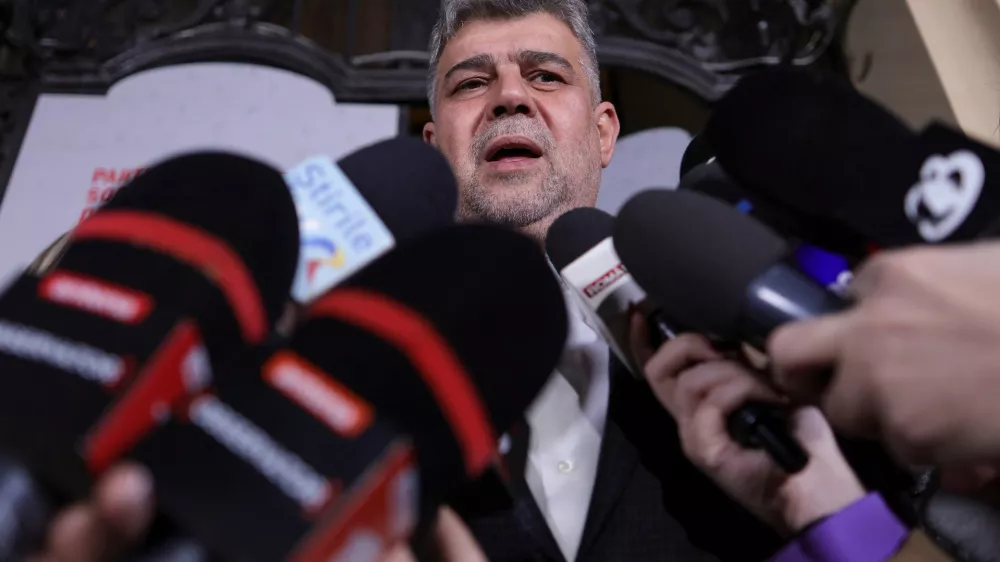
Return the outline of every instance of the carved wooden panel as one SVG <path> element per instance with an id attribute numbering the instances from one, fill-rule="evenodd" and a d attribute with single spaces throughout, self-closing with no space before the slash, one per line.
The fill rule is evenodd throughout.
<path id="1" fill-rule="evenodd" d="M 102 92 L 127 75 L 146 69 L 176 63 L 220 60 L 251 61 L 285 68 L 317 79 L 343 101 L 423 102 L 427 61 L 426 44 L 440 0 L 0 0 L 0 75 L 36 75 L 45 91 Z M 602 65 L 640 69 L 686 87 L 707 100 L 717 99 L 744 73 L 764 65 L 784 63 L 807 65 L 822 57 L 834 39 L 852 0 L 589 0 Z"/>

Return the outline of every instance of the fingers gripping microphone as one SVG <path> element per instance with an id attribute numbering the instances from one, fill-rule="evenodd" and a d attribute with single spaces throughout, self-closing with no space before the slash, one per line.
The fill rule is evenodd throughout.
<path id="1" fill-rule="evenodd" d="M 637 195 L 623 207 L 616 226 L 614 242 L 623 262 L 639 283 L 659 302 L 664 303 L 670 318 L 694 331 L 729 341 L 744 341 L 760 347 L 772 329 L 787 321 L 842 309 L 843 302 L 782 261 L 787 249 L 783 241 L 767 228 L 717 200 L 691 192 L 651 190 Z M 761 404 L 750 404 L 733 413 L 729 420 L 730 433 L 742 444 L 763 447 L 786 472 L 795 473 L 807 464 L 806 454 L 790 436 L 782 410 Z"/>
<path id="2" fill-rule="evenodd" d="M 1000 153 L 942 125 L 933 124 L 916 136 L 892 114 L 857 92 L 848 82 L 791 69 L 774 69 L 745 77 L 716 107 L 704 131 L 724 168 L 747 190 L 807 221 L 816 221 L 844 234 L 863 238 L 882 247 L 969 240 L 996 234 L 1000 212 L 1000 189 L 993 178 L 1000 174 Z"/>
<path id="3" fill-rule="evenodd" d="M 239 560 L 329 560 L 378 559 L 383 548 L 407 536 L 419 516 L 428 514 L 465 479 L 475 476 L 496 461 L 497 436 L 524 411 L 556 366 L 566 338 L 566 312 L 558 284 L 534 243 L 518 234 L 490 227 L 469 225 L 449 228 L 401 245 L 313 303 L 288 346 L 263 358 L 261 369 L 246 368 L 216 377 L 213 388 L 191 401 L 184 415 L 175 416 L 147 436 L 130 455 L 152 467 L 164 510 L 218 553 Z M 181 449 L 201 452 L 184 464 L 164 462 Z"/>
<path id="4" fill-rule="evenodd" d="M 646 294 L 632 278 L 618 257 L 611 238 L 614 232 L 615 219 L 609 213 L 590 207 L 571 210 L 556 220 L 547 233 L 546 248 L 549 259 L 564 280 L 581 300 L 584 312 L 596 319 L 595 323 L 619 360 L 638 378 L 642 378 L 642 367 L 636 365 L 629 352 L 630 314 L 632 310 L 640 310 L 647 317 L 656 348 L 665 340 L 674 337 L 674 332 L 660 317 L 656 306 L 648 300 Z"/>
<path id="5" fill-rule="evenodd" d="M 763 225 L 718 201 L 695 193 L 679 191 L 648 191 L 635 197 L 623 207 L 618 219 L 614 238 L 617 251 L 638 282 L 659 302 L 671 303 L 671 311 L 695 330 L 758 345 L 765 341 L 772 330 L 783 323 L 840 311 L 847 303 L 821 287 L 794 268 L 780 261 L 786 250 L 780 238 Z M 906 499 L 914 484 L 912 474 L 897 465 L 879 444 L 839 439 L 841 449 L 862 482 L 871 489 L 880 491 L 900 517 L 911 521 L 913 509 Z"/>
<path id="6" fill-rule="evenodd" d="M 56 489 L 75 497 L 87 493 L 91 477 L 110 465 L 121 450 L 155 425 L 158 412 L 210 382 L 213 371 L 247 346 L 263 342 L 284 304 L 297 261 L 298 233 L 294 206 L 279 172 L 257 162 L 225 153 L 199 153 L 173 158 L 153 167 L 121 190 L 103 209 L 77 227 L 57 268 L 41 279 L 21 275 L 0 298 L 0 373 L 6 390 L 0 397 L 0 443 Z M 128 395 L 130 402 L 119 402 L 115 411 L 105 412 L 114 397 Z M 87 432 L 103 413 L 103 424 Z"/>

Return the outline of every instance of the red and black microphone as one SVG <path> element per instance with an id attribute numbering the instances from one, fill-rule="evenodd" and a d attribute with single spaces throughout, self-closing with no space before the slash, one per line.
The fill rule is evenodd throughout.
<path id="1" fill-rule="evenodd" d="M 279 171 L 244 157 L 221 153 L 199 153 L 172 158 L 153 167 L 120 190 L 112 201 L 77 227 L 58 266 L 41 279 L 23 274 L 0 297 L 0 412 L 0 447 L 25 461 L 35 473 L 62 492 L 76 497 L 87 492 L 92 477 L 108 466 L 128 442 L 137 440 L 156 423 L 157 416 L 186 394 L 209 384 L 213 373 L 249 346 L 263 343 L 284 306 L 297 263 L 298 233 L 296 210 Z M 127 396 L 115 411 L 105 412 L 113 398 Z M 84 435 L 103 414 L 109 422 Z"/>
<path id="2" fill-rule="evenodd" d="M 345 178 L 377 215 L 377 219 L 391 234 L 397 243 L 453 223 L 457 192 L 451 169 L 440 153 L 422 142 L 403 137 L 380 142 L 349 154 L 336 163 Z M 130 391 L 128 401 L 119 401 L 115 410 L 102 419 L 101 426 L 92 431 L 87 441 L 87 458 L 93 471 L 104 469 L 149 428 L 155 416 L 162 416 L 162 405 L 155 411 L 148 407 L 152 400 L 165 400 L 170 404 L 205 387 L 204 362 L 188 352 L 187 346 L 196 339 L 189 326 L 179 328 L 161 348 L 161 353 L 155 359 L 157 367 L 178 374 L 172 377 L 149 377 Z M 344 236 L 359 239 L 365 238 L 373 226 L 356 216 L 358 203 L 344 198 L 346 186 L 328 185 L 329 179 L 308 175 L 295 181 L 296 188 L 308 190 L 330 215 L 324 218 L 334 223 Z M 207 207 L 201 206 L 190 207 L 191 201 L 172 199 L 169 190 L 163 190 L 159 204 L 178 207 L 178 211 L 197 216 Z M 242 222 L 238 225 L 228 225 L 229 229 L 265 232 L 269 217 L 261 216 L 254 219 L 247 217 L 233 217 Z M 298 259 L 298 252 L 285 252 L 286 259 Z M 215 257 L 206 261 L 226 264 L 227 260 Z M 215 326 L 209 326 L 207 338 L 216 335 Z M 123 196 L 118 195 L 109 207 L 113 207 Z M 225 282 L 225 286 L 240 286 L 240 283 Z M 386 161 L 395 162 L 394 167 L 383 166 Z M 173 239 L 183 241 L 183 235 L 176 235 Z M 239 303 L 247 299 L 230 299 Z"/>
<path id="3" fill-rule="evenodd" d="M 170 416 L 127 455 L 151 468 L 162 510 L 172 521 L 215 553 L 234 560 L 376 560 L 385 548 L 408 538 L 448 495 L 495 463 L 498 438 L 525 410 L 559 362 L 566 336 L 566 311 L 559 285 L 536 244 L 521 235 L 496 227 L 466 225 L 449 228 L 403 243 L 315 302 L 285 348 L 245 357 L 241 365 L 216 376 L 213 387 Z"/>

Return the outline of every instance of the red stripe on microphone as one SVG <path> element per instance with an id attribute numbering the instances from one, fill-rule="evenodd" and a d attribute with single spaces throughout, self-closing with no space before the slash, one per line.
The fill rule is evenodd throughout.
<path id="1" fill-rule="evenodd" d="M 388 342 L 401 351 L 418 372 L 440 408 L 462 450 L 467 474 L 476 476 L 494 460 L 497 438 L 486 413 L 486 409 L 461 362 L 448 344 L 430 323 L 412 309 L 383 295 L 357 289 L 344 288 L 334 291 L 312 305 L 309 317 L 326 316 L 358 326 Z"/>
<path id="2" fill-rule="evenodd" d="M 147 247 L 159 252 L 169 255 L 198 269 L 220 289 L 232 309 L 246 341 L 250 343 L 259 343 L 267 334 L 267 321 L 258 287 L 240 256 L 227 244 L 217 237 L 194 226 L 152 212 L 111 210 L 100 212 L 79 224 L 71 235 L 74 240 L 104 240 L 119 241 Z"/>
<path id="3" fill-rule="evenodd" d="M 133 384 L 109 411 L 105 413 L 89 432 L 85 440 L 82 455 L 92 475 L 100 475 L 161 423 L 158 416 L 165 416 L 182 401 L 185 396 L 201 389 L 187 387 L 190 382 L 185 376 L 185 362 L 189 356 L 203 340 L 194 322 L 182 319 L 152 356 Z"/>

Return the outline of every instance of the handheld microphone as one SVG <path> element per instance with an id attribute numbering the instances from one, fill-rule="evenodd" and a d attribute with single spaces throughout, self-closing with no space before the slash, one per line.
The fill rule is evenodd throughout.
<path id="1" fill-rule="evenodd" d="M 645 292 L 633 279 L 615 252 L 612 237 L 615 230 L 615 219 L 605 212 L 590 208 L 581 208 L 566 212 L 550 228 L 546 242 L 550 259 L 564 278 L 582 298 L 588 310 L 597 315 L 601 331 L 614 352 L 636 377 L 642 379 L 642 368 L 634 363 L 631 354 L 622 352 L 629 346 L 629 312 L 640 303 L 648 309 L 644 311 L 651 324 L 662 326 L 661 336 L 663 340 L 675 337 L 674 331 L 661 319 L 658 308 L 648 302 Z M 793 474 L 802 469 L 807 461 L 806 455 L 787 433 L 786 421 L 774 408 L 758 404 L 751 404 L 739 410 L 732 418 L 730 432 L 736 440 L 748 446 L 763 447 L 784 470 Z"/>
<path id="2" fill-rule="evenodd" d="M 5 451 L 23 460 L 48 485 L 75 498 L 86 494 L 91 479 L 113 463 L 121 449 L 157 424 L 153 405 L 170 403 L 210 383 L 212 373 L 247 346 L 262 343 L 283 308 L 297 261 L 298 235 L 295 208 L 281 175 L 270 167 L 242 157 L 219 153 L 199 153 L 172 158 L 153 167 L 124 188 L 104 207 L 77 227 L 57 267 L 40 278 L 22 274 L 0 298 L 0 372 L 5 390 L 0 396 L 0 441 Z M 106 410 L 115 396 L 129 396 L 112 411 Z M 105 425 L 84 434 L 102 414 Z"/>
<path id="3" fill-rule="evenodd" d="M 772 330 L 784 323 L 844 310 L 848 303 L 783 261 L 788 249 L 780 237 L 767 227 L 721 202 L 697 193 L 682 191 L 651 190 L 637 195 L 624 206 L 618 217 L 614 238 L 615 248 L 634 277 L 658 302 L 671 303 L 671 314 L 693 330 L 761 347 Z M 912 521 L 913 509 L 906 499 L 914 484 L 912 474 L 898 466 L 880 444 L 839 439 L 841 449 L 864 485 L 881 492 L 899 516 Z"/>
<path id="4" fill-rule="evenodd" d="M 356 151 L 335 163 L 325 156 L 309 158 L 285 174 L 300 217 L 301 249 L 298 268 L 292 291 L 293 298 L 301 304 L 310 302 L 401 242 L 454 223 L 457 200 L 457 187 L 449 164 L 436 149 L 419 140 L 403 137 L 383 141 Z"/>
<path id="5" fill-rule="evenodd" d="M 694 331 L 732 341 L 742 341 L 762 349 L 771 331 L 784 323 L 842 310 L 847 304 L 783 261 L 789 250 L 785 242 L 769 228 L 712 198 L 688 191 L 650 190 L 637 195 L 624 206 L 616 223 L 614 245 L 626 266 L 639 283 L 659 302 L 670 303 L 670 316 Z"/>
<path id="6" fill-rule="evenodd" d="M 917 244 L 965 241 L 996 234 L 1000 212 L 1000 189 L 991 186 L 994 176 L 1000 173 L 1000 153 L 941 124 L 933 124 L 915 136 L 899 119 L 856 91 L 848 82 L 792 69 L 773 69 L 745 77 L 716 107 L 705 130 L 722 166 L 746 189 L 806 221 L 818 221 L 835 231 L 856 236 L 885 248 Z"/>
<path id="7" fill-rule="evenodd" d="M 393 542 L 402 539 L 457 486 L 497 462 L 497 436 L 521 415 L 557 365 L 566 337 L 566 311 L 558 284 L 534 242 L 518 234 L 489 226 L 470 225 L 448 228 L 402 244 L 314 302 L 286 348 L 246 358 L 244 365 L 214 378 L 214 385 L 173 412 L 128 455 L 151 467 L 163 509 L 179 525 L 219 554 L 238 560 L 321 560 L 374 559 Z M 168 462 L 179 451 L 192 451 L 184 463 Z"/>
<path id="8" fill-rule="evenodd" d="M 658 347 L 663 341 L 674 337 L 674 331 L 659 315 L 658 307 L 647 299 L 647 295 L 633 279 L 615 252 L 612 239 L 615 221 L 614 216 L 595 208 L 586 207 L 572 210 L 559 217 L 551 226 L 546 236 L 546 250 L 550 261 L 562 278 L 580 299 L 584 313 L 592 319 L 613 352 L 637 379 L 642 379 L 642 368 L 636 364 L 629 351 L 630 311 L 640 310 L 648 320 L 651 335 L 656 341 L 649 342 Z"/>

